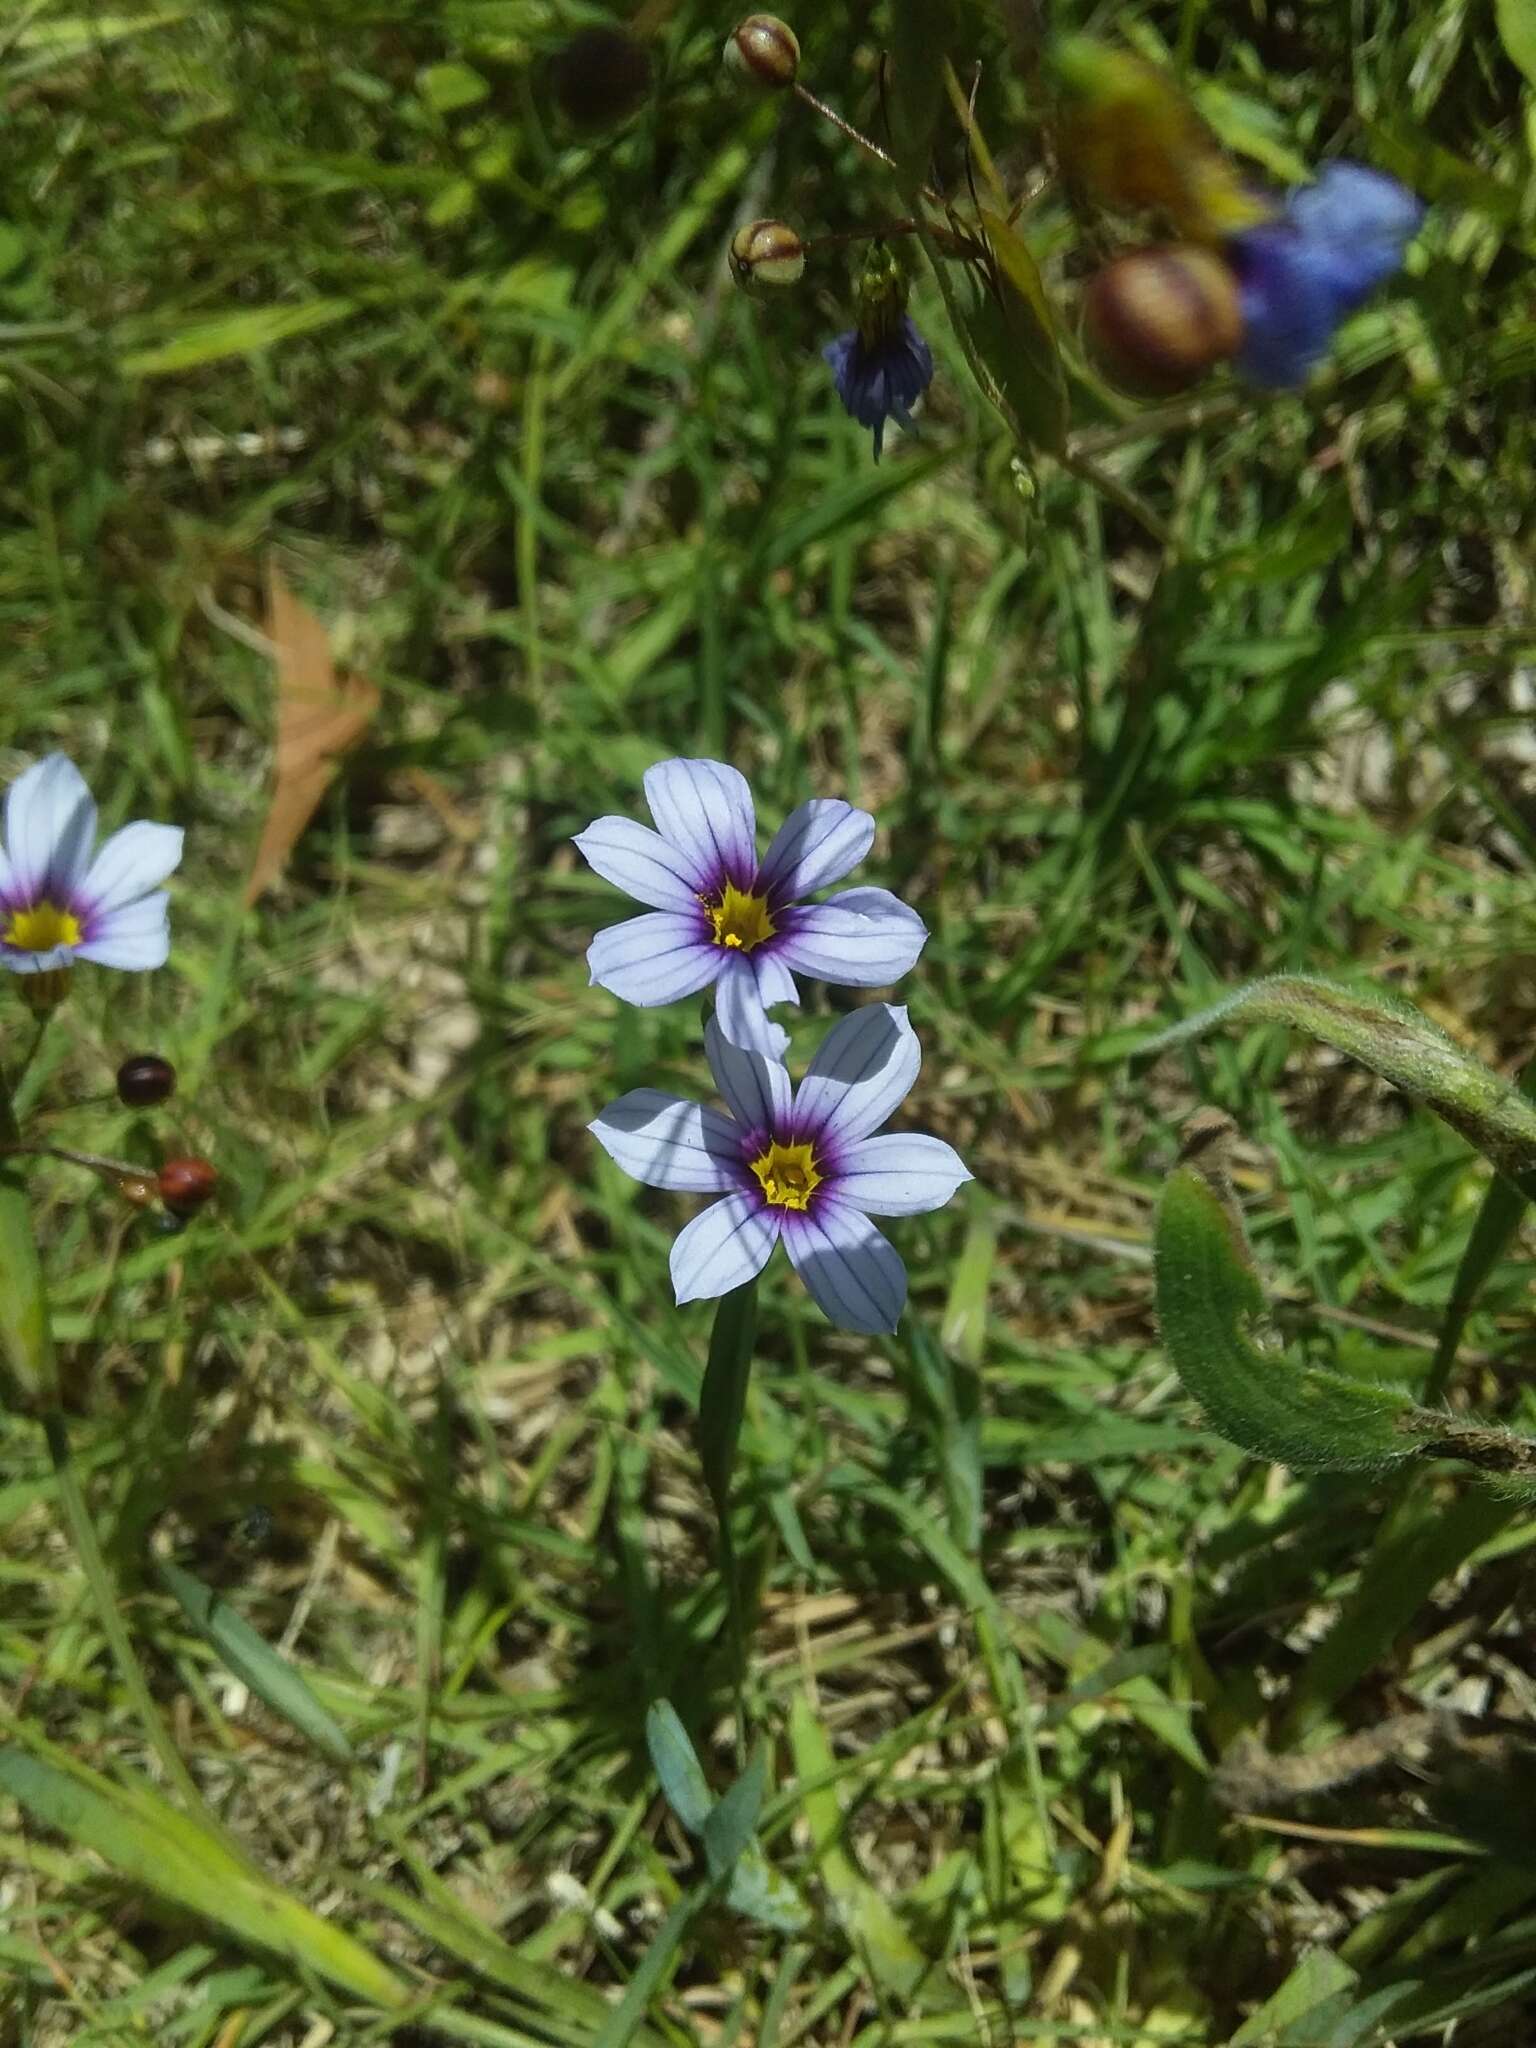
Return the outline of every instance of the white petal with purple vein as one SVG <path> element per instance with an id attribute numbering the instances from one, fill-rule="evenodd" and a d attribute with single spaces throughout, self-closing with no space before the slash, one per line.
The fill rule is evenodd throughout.
<path id="1" fill-rule="evenodd" d="M 821 1200 L 808 1212 L 787 1216 L 783 1236 L 788 1255 L 809 1292 L 831 1321 L 845 1329 L 863 1334 L 889 1333 L 895 1329 L 907 1298 L 907 1275 L 900 1256 L 865 1214 L 832 1200 Z"/>
<path id="2" fill-rule="evenodd" d="M 180 864 L 185 836 L 182 829 L 138 820 L 119 830 L 106 841 L 86 874 L 81 891 L 83 905 L 93 913 L 114 911 L 142 898 L 158 888 Z"/>
<path id="3" fill-rule="evenodd" d="M 68 757 L 55 753 L 28 768 L 11 785 L 6 797 L 4 843 L 12 871 L 12 888 L 19 897 L 36 898 L 47 884 L 67 897 L 86 872 L 96 831 L 97 811 L 83 778 Z"/>
<path id="4" fill-rule="evenodd" d="M 723 1113 L 644 1087 L 630 1092 L 607 1106 L 588 1128 L 616 1163 L 634 1178 L 650 1186 L 679 1192 L 722 1193 L 741 1186 L 744 1173 L 739 1130 Z"/>
<path id="5" fill-rule="evenodd" d="M 723 961 L 715 993 L 716 1017 L 724 1037 L 733 1045 L 772 1059 L 780 1059 L 787 1045 L 787 1034 L 768 1018 L 752 958 L 740 952 L 723 951 Z"/>
<path id="6" fill-rule="evenodd" d="M 898 898 L 883 889 L 863 888 L 841 892 L 819 905 L 801 906 L 784 913 L 775 952 L 789 967 L 837 984 L 852 986 L 882 986 L 894 983 L 915 964 L 928 934 L 921 918 Z"/>
<path id="7" fill-rule="evenodd" d="M 88 937 L 74 950 L 78 958 L 124 971 L 147 971 L 164 965 L 169 953 L 169 896 L 163 891 L 156 891 L 102 914 L 93 914 L 88 925 Z"/>
<path id="8" fill-rule="evenodd" d="M 655 764 L 644 776 L 645 793 L 658 829 L 682 856 L 697 889 L 707 894 L 717 890 L 727 875 L 743 889 L 750 889 L 756 869 L 755 814 L 749 785 L 737 770 L 716 761 L 677 758 Z"/>
<path id="9" fill-rule="evenodd" d="M 797 900 L 842 878 L 865 857 L 874 839 L 875 818 L 840 799 L 811 799 L 796 808 L 776 833 L 759 871 L 759 887 L 788 900 Z"/>
<path id="10" fill-rule="evenodd" d="M 593 870 L 638 901 L 657 909 L 687 912 L 695 908 L 699 894 L 692 884 L 692 867 L 667 840 L 641 824 L 620 816 L 601 816 L 573 840 Z"/>
<path id="11" fill-rule="evenodd" d="M 786 1127 L 790 1113 L 792 1093 L 788 1072 L 777 1059 L 741 1049 L 729 1042 L 718 1022 L 712 1018 L 705 1030 L 705 1054 L 718 1087 L 743 1133 L 781 1131 Z"/>
<path id="12" fill-rule="evenodd" d="M 758 1192 L 737 1194 L 711 1205 L 685 1227 L 673 1244 L 669 1265 L 677 1304 L 704 1298 L 714 1298 L 754 1279 L 768 1260 L 779 1234 L 778 1213 L 765 1207 Z"/>
<path id="13" fill-rule="evenodd" d="M 654 1007 L 697 993 L 711 982 L 719 971 L 720 951 L 699 936 L 699 919 L 672 912 L 652 912 L 597 933 L 586 955 L 591 982 L 640 1007 Z"/>
<path id="14" fill-rule="evenodd" d="M 887 1133 L 862 1139 L 843 1150 L 838 1157 L 836 1197 L 870 1214 L 893 1216 L 921 1213 L 942 1207 L 963 1183 L 973 1178 L 954 1148 L 936 1137 L 921 1134 Z"/>
<path id="15" fill-rule="evenodd" d="M 812 1061 L 796 1095 L 793 1114 L 796 1130 L 815 1131 L 846 1145 L 869 1135 L 882 1125 L 910 1091 L 920 1068 L 922 1054 L 903 1007 L 872 1003 L 844 1017 L 831 1029 Z"/>

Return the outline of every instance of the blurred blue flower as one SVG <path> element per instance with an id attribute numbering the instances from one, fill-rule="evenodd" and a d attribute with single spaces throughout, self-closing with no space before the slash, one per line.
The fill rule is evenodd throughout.
<path id="1" fill-rule="evenodd" d="M 1421 224 L 1426 210 L 1420 200 L 1390 176 L 1352 162 L 1338 161 L 1323 166 L 1314 183 L 1288 193 L 1275 220 L 1233 236 L 1227 248 L 1240 285 L 1245 338 L 1235 366 L 1250 383 L 1276 389 L 1299 386 L 1325 353 L 1340 322 L 1361 305 L 1372 290 L 1400 268 L 1406 246 Z"/>
<path id="2" fill-rule="evenodd" d="M 755 1279 L 781 1240 L 800 1278 L 829 1319 L 844 1329 L 867 1334 L 894 1331 L 906 1301 L 907 1277 L 901 1257 L 869 1218 L 917 1214 L 942 1207 L 971 1175 L 952 1146 L 937 1138 L 908 1132 L 875 1134 L 908 1093 L 920 1069 L 920 1050 L 904 1009 L 875 1003 L 846 1015 L 828 1032 L 797 1090 L 778 1061 L 733 1045 L 713 1019 L 706 1028 L 706 1055 L 729 1114 L 652 1089 L 636 1089 L 607 1106 L 589 1128 L 621 1169 L 650 1187 L 721 1196 L 688 1223 L 674 1242 L 669 1266 L 677 1303 L 718 1297 Z"/>
<path id="3" fill-rule="evenodd" d="M 912 426 L 910 411 L 932 380 L 934 366 L 931 352 L 912 319 L 904 312 L 867 335 L 856 327 L 824 346 L 823 355 L 832 370 L 839 396 L 847 412 L 859 423 L 873 430 L 874 457 L 880 460 L 886 421 L 893 416 L 908 431 Z"/>

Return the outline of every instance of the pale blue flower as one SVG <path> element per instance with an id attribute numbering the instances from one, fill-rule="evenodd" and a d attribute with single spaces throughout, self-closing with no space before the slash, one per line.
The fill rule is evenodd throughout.
<path id="1" fill-rule="evenodd" d="M 595 871 L 653 910 L 598 934 L 586 954 L 592 982 L 639 1007 L 661 1006 L 713 987 L 718 1022 L 732 1044 L 779 1057 L 788 1037 L 767 1015 L 768 1005 L 799 1002 L 795 971 L 844 986 L 889 987 L 914 964 L 927 938 L 926 927 L 916 913 L 883 888 L 848 888 L 817 904 L 802 899 L 846 875 L 868 852 L 876 830 L 873 817 L 839 799 L 811 799 L 792 812 L 759 860 L 752 793 L 738 770 L 711 760 L 670 759 L 648 769 L 643 784 L 657 831 L 620 816 L 600 817 L 574 840 Z"/>
<path id="2" fill-rule="evenodd" d="M 823 1313 L 844 1329 L 867 1334 L 893 1331 L 905 1304 L 908 1285 L 903 1261 L 869 1217 L 909 1215 L 939 1208 L 972 1176 L 952 1147 L 935 1137 L 903 1133 L 875 1134 L 912 1088 L 920 1067 L 920 1050 L 904 1009 L 876 1003 L 848 1014 L 829 1031 L 796 1091 L 779 1062 L 731 1044 L 714 1021 L 706 1029 L 706 1054 L 729 1114 L 647 1088 L 634 1090 L 608 1106 L 589 1128 L 612 1158 L 631 1176 L 653 1187 L 722 1196 L 686 1225 L 672 1247 L 670 1269 L 677 1303 L 717 1297 L 756 1278 L 779 1241 Z"/>
<path id="3" fill-rule="evenodd" d="M 142 821 L 126 825 L 96 851 L 98 811 L 77 768 L 57 752 L 23 771 L 7 792 L 0 860 L 0 966 L 24 975 L 66 970 L 76 959 L 138 972 L 162 966 L 168 954 L 168 896 L 160 886 L 180 863 L 183 841 L 181 829 Z"/>

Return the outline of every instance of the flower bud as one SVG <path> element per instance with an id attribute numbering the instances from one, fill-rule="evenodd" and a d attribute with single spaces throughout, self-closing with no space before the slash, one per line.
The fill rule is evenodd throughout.
<path id="1" fill-rule="evenodd" d="M 732 273 L 737 283 L 748 289 L 792 286 L 800 280 L 805 266 L 805 248 L 799 236 L 787 223 L 775 220 L 760 220 L 743 225 L 732 238 L 729 255 Z"/>
<path id="2" fill-rule="evenodd" d="M 785 22 L 770 14 L 753 14 L 740 22 L 724 46 L 723 60 L 727 69 L 738 78 L 768 90 L 784 90 L 795 84 L 800 60 L 800 48 L 796 36 Z"/>
<path id="3" fill-rule="evenodd" d="M 618 125 L 633 114 L 652 88 L 652 62 L 647 48 L 632 35 L 616 27 L 595 26 L 579 32 L 549 61 L 548 82 L 557 106 L 573 128 L 596 133 Z"/>
<path id="4" fill-rule="evenodd" d="M 174 1093 L 177 1082 L 176 1071 L 169 1061 L 156 1054 L 139 1054 L 126 1059 L 117 1070 L 116 1089 L 120 1101 L 126 1106 L 137 1108 L 150 1107 L 164 1102 Z"/>
<path id="5" fill-rule="evenodd" d="M 1179 245 L 1134 251 L 1115 259 L 1088 281 L 1083 300 L 1085 338 L 1096 361 L 1113 382 L 1139 395 L 1166 396 L 1185 390 L 1242 346 L 1243 326 L 1239 285 L 1229 265 L 1219 255 L 1201 246 Z"/>
<path id="6" fill-rule="evenodd" d="M 158 1178 L 158 1191 L 165 1208 L 177 1217 L 189 1217 L 202 1209 L 215 1193 L 218 1177 L 216 1169 L 205 1159 L 196 1156 L 166 1160 L 162 1166 Z"/>

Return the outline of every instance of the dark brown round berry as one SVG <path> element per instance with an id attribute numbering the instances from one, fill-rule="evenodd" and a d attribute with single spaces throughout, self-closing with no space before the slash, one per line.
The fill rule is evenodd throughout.
<path id="1" fill-rule="evenodd" d="M 217 1170 L 206 1160 L 195 1156 L 167 1160 L 162 1166 L 158 1178 L 158 1189 L 161 1201 L 172 1214 L 183 1217 L 195 1214 L 204 1207 L 216 1191 L 218 1180 Z"/>
<path id="2" fill-rule="evenodd" d="M 562 114 L 573 127 L 585 131 L 600 131 L 618 125 L 633 114 L 652 88 L 652 61 L 646 46 L 632 35 L 614 27 L 594 26 L 578 33 L 550 60 L 548 71 L 549 87 Z"/>
<path id="3" fill-rule="evenodd" d="M 139 1054 L 126 1059 L 117 1070 L 116 1088 L 119 1099 L 124 1105 L 137 1108 L 150 1107 L 164 1102 L 174 1093 L 177 1083 L 176 1070 L 169 1061 L 156 1054 Z"/>
<path id="4" fill-rule="evenodd" d="M 1113 381 L 1130 391 L 1150 395 L 1170 395 L 1186 389 L 1242 346 L 1243 326 L 1239 287 L 1231 269 L 1218 253 L 1196 244 L 1136 250 L 1114 260 L 1087 282 L 1083 300 L 1085 336 L 1095 359 Z"/>

